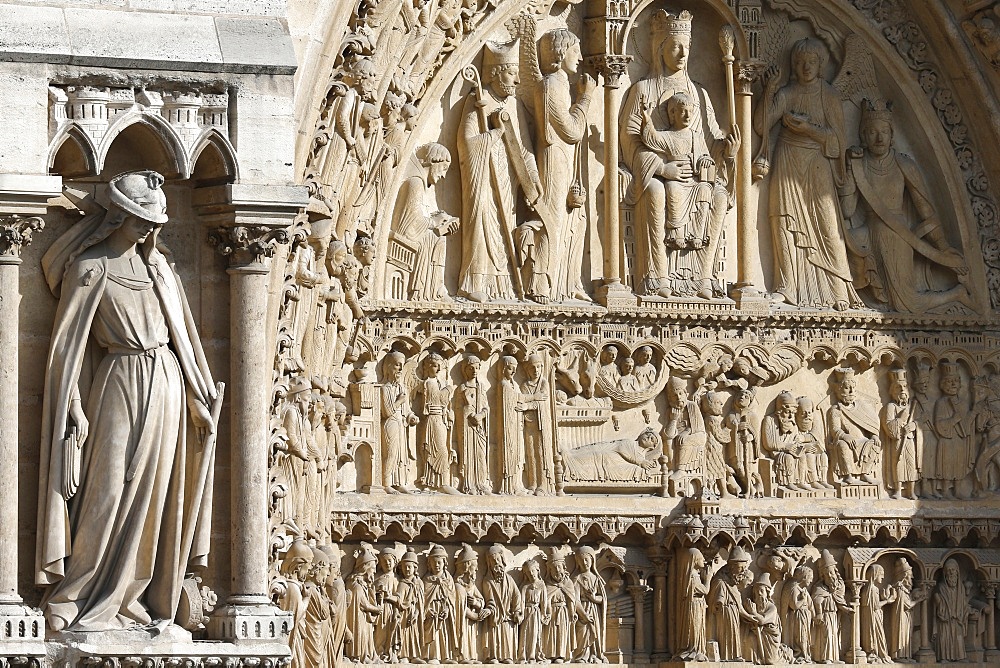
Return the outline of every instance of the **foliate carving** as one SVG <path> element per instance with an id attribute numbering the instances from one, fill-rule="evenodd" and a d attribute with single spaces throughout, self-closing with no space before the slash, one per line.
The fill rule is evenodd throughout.
<path id="1" fill-rule="evenodd" d="M 604 87 L 616 89 L 620 87 L 622 77 L 624 77 L 627 72 L 628 67 L 634 57 L 630 55 L 610 54 L 605 54 L 591 58 L 595 68 L 604 78 Z"/>
<path id="2" fill-rule="evenodd" d="M 23 217 L 16 215 L 10 216 L 0 216 L 0 257 L 19 257 L 23 247 L 31 243 L 32 235 L 44 228 L 44 221 L 37 217 Z"/>
<path id="3" fill-rule="evenodd" d="M 259 263 L 265 258 L 269 258 L 273 256 L 278 245 L 289 243 L 289 236 L 287 230 L 263 225 L 254 225 L 248 226 L 238 225 L 218 228 L 209 234 L 209 241 L 219 253 L 230 258 L 235 265 Z"/>

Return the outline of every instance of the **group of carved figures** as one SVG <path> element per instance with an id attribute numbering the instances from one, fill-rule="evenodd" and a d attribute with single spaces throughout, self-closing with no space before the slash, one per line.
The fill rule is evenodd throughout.
<path id="1" fill-rule="evenodd" d="M 833 555 L 825 549 L 814 560 L 775 550 L 769 558 L 756 560 L 762 566 L 756 576 L 751 570 L 752 556 L 736 545 L 724 565 L 718 557 L 710 563 L 697 547 L 680 552 L 676 593 L 677 635 L 676 661 L 746 661 L 767 665 L 794 663 L 840 663 L 845 661 L 876 663 L 903 663 L 936 659 L 943 662 L 964 661 L 985 649 L 995 651 L 993 596 L 992 586 L 979 586 L 954 557 L 944 561 L 939 580 L 915 581 L 913 567 L 907 557 L 897 555 L 885 564 L 871 563 L 860 580 L 846 582 Z"/>
<path id="2" fill-rule="evenodd" d="M 461 233 L 458 297 L 476 302 L 526 299 L 541 302 L 590 299 L 581 279 L 588 224 L 580 165 L 594 80 L 580 74 L 575 102 L 570 83 L 582 63 L 579 39 L 563 27 L 548 32 L 535 44 L 534 19 L 522 14 L 515 23 L 513 42 L 487 42 L 480 71 L 470 64 L 463 73 L 473 87 L 461 111 L 457 144 L 461 166 L 462 216 L 452 216 L 438 209 L 434 188 L 447 174 L 453 156 L 445 146 L 434 142 L 418 148 L 396 201 L 390 255 L 408 277 L 389 290 L 393 298 L 431 301 L 452 300 L 445 287 L 446 235 Z M 873 307 L 902 312 L 970 312 L 976 309 L 965 259 L 950 243 L 916 161 L 894 150 L 891 107 L 874 88 L 861 104 L 860 145 L 848 148 L 841 91 L 822 79 L 828 51 L 821 41 L 807 37 L 791 46 L 791 78 L 783 87 L 777 65 L 764 71 L 764 96 L 755 113 L 755 127 L 764 139 L 753 177 L 768 176 L 767 213 L 773 244 L 772 300 L 806 308 L 865 308 L 859 290 Z M 638 295 L 710 299 L 725 296 L 720 264 L 726 215 L 735 200 L 736 160 L 742 141 L 738 124 L 722 130 L 707 91 L 688 76 L 692 17 L 687 11 L 676 16 L 660 10 L 653 16 L 651 70 L 627 91 L 620 123 L 621 160 L 627 175 L 623 203 L 634 211 L 633 288 Z M 528 77 L 534 93 L 529 105 L 516 96 L 521 77 Z"/>
<path id="3" fill-rule="evenodd" d="M 883 488 L 892 498 L 967 498 L 1000 489 L 1000 387 L 994 374 L 973 377 L 971 398 L 965 387 L 967 373 L 959 362 L 943 361 L 937 367 L 937 397 L 931 396 L 935 368 L 927 357 L 914 358 L 908 366 L 893 366 L 886 372 L 888 400 L 882 407 L 859 391 L 862 376 L 851 366 L 831 370 L 829 397 L 812 399 L 784 389 L 773 400 L 773 408 L 761 418 L 757 398 L 760 388 L 732 370 L 734 366 L 744 370 L 746 360 L 720 354 L 700 367 L 693 378 L 658 370 L 649 346 L 640 346 L 632 356 L 620 355 L 616 346 L 607 345 L 596 359 L 565 367 L 536 352 L 519 362 L 513 355 L 500 356 L 491 390 L 481 378 L 482 358 L 468 353 L 459 364 L 464 381 L 455 388 L 444 371 L 450 366 L 441 354 L 432 351 L 423 356 L 417 381 L 404 379 L 405 354 L 394 350 L 385 356 L 380 396 L 383 488 L 390 493 L 411 493 L 419 490 L 475 494 L 553 494 L 576 482 L 639 483 L 676 495 L 735 496 L 844 496 L 877 498 Z M 569 427 L 558 420 L 559 411 L 577 408 L 609 412 L 631 397 L 645 402 L 638 436 L 574 444 L 560 442 Z M 653 406 L 659 392 L 666 396 L 662 416 Z M 635 419 L 614 425 L 635 425 Z M 523 383 L 514 377 L 523 370 Z"/>
<path id="4" fill-rule="evenodd" d="M 468 663 L 605 662 L 605 635 L 607 619 L 607 595 L 604 581 L 596 568 L 596 550 L 583 545 L 574 551 L 558 546 L 540 558 L 523 560 L 518 582 L 511 573 L 511 552 L 501 545 L 494 545 L 485 553 L 486 571 L 481 581 L 478 576 L 480 554 L 466 544 L 455 554 L 453 575 L 447 550 L 433 543 L 425 553 L 386 547 L 377 552 L 365 543 L 355 556 L 353 573 L 345 580 L 341 574 L 342 551 L 336 546 L 315 547 L 299 539 L 286 550 L 272 592 L 280 606 L 293 614 L 294 624 L 290 640 L 293 666 L 315 668 L 338 665 L 346 659 L 361 663 Z M 575 561 L 575 575 L 569 576 Z"/>

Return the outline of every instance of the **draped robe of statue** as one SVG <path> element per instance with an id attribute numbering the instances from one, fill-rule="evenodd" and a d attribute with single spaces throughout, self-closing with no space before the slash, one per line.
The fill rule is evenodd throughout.
<path id="1" fill-rule="evenodd" d="M 461 575 L 455 578 L 456 593 L 457 643 L 458 653 L 455 658 L 462 662 L 475 662 L 479 660 L 479 634 L 480 613 L 485 604 L 483 595 L 473 579 Z"/>
<path id="2" fill-rule="evenodd" d="M 350 646 L 350 657 L 361 663 L 372 663 L 378 659 L 374 638 L 374 624 L 380 610 L 375 600 L 372 583 L 355 573 L 349 586 L 347 621 L 353 640 Z"/>
<path id="3" fill-rule="evenodd" d="M 339 576 L 329 578 L 326 587 L 327 595 L 329 599 L 331 608 L 331 625 L 330 638 L 326 647 L 327 651 L 327 662 L 330 668 L 338 668 L 343 663 L 346 643 L 348 635 L 347 615 L 348 607 L 348 593 L 343 578 Z"/>
<path id="4" fill-rule="evenodd" d="M 829 411 L 829 430 L 834 452 L 837 457 L 838 470 L 842 476 L 873 475 L 879 472 L 877 465 L 881 459 L 881 446 L 876 443 L 881 429 L 880 419 L 874 406 L 867 400 L 859 398 L 850 404 L 836 401 Z"/>
<path id="5" fill-rule="evenodd" d="M 915 421 L 915 408 L 913 403 L 903 404 L 888 402 L 883 409 L 883 422 L 886 439 L 885 446 L 888 453 L 888 461 L 886 483 L 891 489 L 905 482 L 915 482 L 920 480 L 919 468 L 922 462 L 922 434 L 919 429 L 911 433 L 906 430 L 907 423 Z"/>
<path id="6" fill-rule="evenodd" d="M 398 643 L 398 629 L 400 613 L 396 603 L 387 599 L 386 597 L 394 597 L 399 583 L 394 566 L 386 572 L 382 572 L 376 576 L 373 586 L 376 599 L 379 603 L 380 611 L 375 621 L 374 628 L 374 639 L 376 650 L 380 657 L 386 657 L 395 656 Z M 391 563 L 396 563 L 393 559 Z"/>
<path id="7" fill-rule="evenodd" d="M 503 574 L 499 579 L 490 574 L 483 580 L 483 593 L 486 605 L 492 612 L 486 621 L 485 646 L 485 659 L 509 662 L 517 661 L 518 624 L 523 611 L 522 597 L 516 584 L 511 576 Z"/>
<path id="8" fill-rule="evenodd" d="M 448 297 L 444 284 L 445 255 L 447 238 L 438 230 L 444 219 L 435 217 L 436 208 L 433 202 L 433 187 L 428 185 L 422 176 L 413 176 L 405 180 L 399 191 L 393 217 L 392 228 L 395 235 L 402 238 L 416 250 L 415 264 L 409 279 L 407 299 L 422 301 L 434 301 Z"/>
<path id="9" fill-rule="evenodd" d="M 953 586 L 944 581 L 938 584 L 933 595 L 934 611 L 934 634 L 937 638 L 937 661 L 965 661 L 967 657 L 965 644 L 970 608 L 970 598 L 960 578 L 957 583 Z"/>
<path id="10" fill-rule="evenodd" d="M 861 645 L 867 654 L 869 658 L 889 662 L 888 646 L 886 637 L 883 607 L 888 603 L 879 587 L 869 581 L 862 589 L 860 597 L 861 631 Z"/>
<path id="11" fill-rule="evenodd" d="M 848 259 L 838 189 L 844 178 L 845 127 L 839 91 L 820 78 L 808 84 L 790 83 L 778 91 L 768 111 L 768 118 L 780 120 L 785 113 L 803 114 L 820 127 L 822 142 L 781 127 L 774 152 L 770 179 L 769 210 L 774 246 L 774 292 L 782 294 L 789 303 L 801 306 L 831 307 L 839 301 L 856 307 L 863 304 L 854 289 Z"/>
<path id="12" fill-rule="evenodd" d="M 586 150 L 581 144 L 587 127 L 586 111 L 590 100 L 581 99 L 572 103 L 568 73 L 560 68 L 555 72 L 545 75 L 536 87 L 535 100 L 537 163 L 542 189 L 541 198 L 558 219 L 551 221 L 556 229 L 548 230 L 550 257 L 548 263 L 552 300 L 562 300 L 583 292 L 582 269 L 587 223 L 583 208 L 568 209 L 567 198 L 575 177 L 575 151 Z"/>
<path id="13" fill-rule="evenodd" d="M 446 570 L 439 574 L 427 574 L 424 578 L 424 620 L 423 625 L 424 657 L 430 661 L 451 662 L 457 643 L 456 585 L 453 578 Z"/>
<path id="14" fill-rule="evenodd" d="M 563 662 L 571 660 L 573 649 L 573 631 L 579 605 L 575 588 L 568 575 L 548 585 L 548 594 L 551 617 L 550 621 L 543 630 L 543 644 L 546 658 Z"/>
<path id="15" fill-rule="evenodd" d="M 749 613 L 758 615 L 763 619 L 759 627 L 755 625 L 746 627 L 746 636 L 752 638 L 750 653 L 755 663 L 766 665 L 774 665 L 782 663 L 781 640 L 782 626 L 777 607 L 768 597 L 760 606 L 755 600 L 747 600 L 746 607 Z"/>
<path id="16" fill-rule="evenodd" d="M 501 454 L 501 479 L 499 488 L 500 494 L 515 494 L 524 490 L 523 475 L 525 456 L 523 424 L 522 413 L 516 409 L 521 401 L 521 390 L 514 379 L 502 378 L 500 382 L 498 405 L 499 410 L 498 414 L 499 422 L 497 429 Z"/>
<path id="17" fill-rule="evenodd" d="M 519 271 L 514 258 L 510 258 L 507 250 L 513 243 L 512 233 L 516 225 L 515 214 L 520 187 L 505 144 L 497 129 L 485 131 L 481 126 L 475 93 L 467 97 L 463 110 L 457 145 L 460 159 L 463 198 L 462 233 L 462 259 L 459 281 L 460 293 L 483 293 L 490 299 L 512 300 L 516 298 L 511 271 Z M 530 133 L 526 126 L 527 113 L 513 95 L 500 101 L 488 87 L 483 89 L 486 106 L 484 110 L 488 119 L 495 111 L 502 109 L 510 114 L 513 127 L 524 150 L 523 157 L 528 166 L 534 169 L 534 159 L 531 153 Z"/>
<path id="18" fill-rule="evenodd" d="M 456 392 L 456 430 L 459 435 L 461 448 L 459 464 L 462 472 L 462 484 L 461 491 L 470 494 L 492 494 L 488 462 L 488 408 L 486 388 L 479 380 L 474 379 L 461 384 Z M 479 424 L 473 424 L 470 418 L 476 418 Z"/>
<path id="19" fill-rule="evenodd" d="M 815 609 L 815 632 L 813 640 L 813 652 L 812 657 L 814 661 L 826 663 L 840 661 L 840 646 L 841 642 L 840 621 L 840 610 L 844 604 L 842 595 L 829 589 L 824 583 L 820 582 L 815 585 L 813 592 L 813 598 Z"/>
<path id="20" fill-rule="evenodd" d="M 396 592 L 400 614 L 398 625 L 398 657 L 402 661 L 422 660 L 424 654 L 423 625 L 422 619 L 425 607 L 425 590 L 424 583 L 414 575 L 410 578 L 404 578 L 399 581 Z"/>
<path id="21" fill-rule="evenodd" d="M 594 568 L 590 570 L 578 573 L 574 579 L 581 612 L 577 617 L 574 660 L 590 662 L 602 662 L 606 659 L 604 654 L 607 613 L 607 594 L 604 581 Z"/>
<path id="22" fill-rule="evenodd" d="M 519 645 L 519 657 L 522 662 L 538 662 L 545 658 L 543 642 L 543 633 L 546 622 L 551 617 L 551 613 L 546 584 L 539 578 L 536 582 L 524 584 L 521 591 L 524 610 L 524 617 L 520 626 Z"/>
<path id="23" fill-rule="evenodd" d="M 685 92 L 695 104 L 690 128 L 693 134 L 703 139 L 721 173 L 730 173 L 735 161 L 722 158 L 725 135 L 719 125 L 710 99 L 705 89 L 691 79 L 685 69 L 669 75 L 660 71 L 663 67 L 660 57 L 655 57 L 653 73 L 630 87 L 622 110 L 620 138 L 622 160 L 631 172 L 632 177 L 628 191 L 624 194 L 625 202 L 634 205 L 636 248 L 634 262 L 635 291 L 643 295 L 662 288 L 677 290 L 680 283 L 691 278 L 705 280 L 713 277 L 721 239 L 722 224 L 727 210 L 726 176 L 713 185 L 711 214 L 707 232 L 709 243 L 700 249 L 675 252 L 669 258 L 665 242 L 668 221 L 682 218 L 682 212 L 692 210 L 701 189 L 697 180 L 671 182 L 670 195 L 665 180 L 656 173 L 664 164 L 664 156 L 645 145 L 642 138 L 643 104 L 656 105 L 653 115 L 655 127 L 661 130 L 669 127 L 664 104 L 674 93 Z M 694 292 L 689 288 L 679 288 L 681 292 Z"/>
<path id="24" fill-rule="evenodd" d="M 303 621 L 303 654 L 305 658 L 304 666 L 325 668 L 328 654 L 328 644 L 330 640 L 330 602 L 321 586 L 310 584 L 310 591 Z"/>
<path id="25" fill-rule="evenodd" d="M 450 406 L 452 392 L 448 384 L 436 378 L 424 379 L 421 389 L 423 400 L 423 420 L 418 431 L 424 459 L 422 482 L 425 487 L 438 488 L 451 484 L 451 447 L 450 438 L 453 419 Z"/>
<path id="26" fill-rule="evenodd" d="M 56 618 L 71 629 L 110 630 L 175 618 L 185 574 L 208 564 L 212 475 L 199 483 L 202 449 L 195 434 L 188 435 L 188 401 L 210 406 L 217 394 L 179 277 L 153 232 L 131 260 L 132 273 L 116 263 L 105 240 L 116 227 L 99 214 L 79 222 L 53 244 L 41 263 L 50 289 L 59 295 L 44 383 L 35 582 L 50 586 L 43 604 L 50 624 Z M 78 490 L 69 503 L 63 497 L 64 467 L 71 401 L 79 399 L 91 427 L 81 453 Z M 193 529 L 193 541 L 186 545 L 183 534 Z M 79 244 L 82 234 L 94 245 Z"/>
<path id="27" fill-rule="evenodd" d="M 718 574 L 712 583 L 709 593 L 709 604 L 713 611 L 714 638 L 719 646 L 719 655 L 723 661 L 740 660 L 747 658 L 743 654 L 741 624 L 748 616 L 743 604 L 743 594 L 739 586 L 728 572 Z"/>
<path id="28" fill-rule="evenodd" d="M 946 395 L 940 397 L 935 403 L 933 412 L 935 433 L 937 437 L 937 460 L 935 468 L 938 479 L 954 482 L 962 479 L 971 472 L 976 459 L 972 451 L 973 441 L 970 437 L 967 417 L 969 410 L 961 398 Z"/>
<path id="29" fill-rule="evenodd" d="M 701 571 L 696 567 L 692 555 L 688 554 L 684 564 L 684 570 L 681 585 L 679 613 L 676 627 L 678 635 L 676 658 L 682 661 L 696 661 L 705 659 L 707 651 L 707 597 L 711 588 L 704 581 Z"/>
<path id="30" fill-rule="evenodd" d="M 898 662 L 912 659 L 913 610 L 919 603 L 914 598 L 912 584 L 901 582 L 896 585 L 896 597 L 889 607 L 891 623 L 888 639 L 888 648 L 892 659 Z"/>
<path id="31" fill-rule="evenodd" d="M 929 191 L 915 160 L 892 149 L 884 158 L 878 158 L 865 151 L 864 158 L 852 159 L 852 173 L 862 175 L 878 202 L 871 202 L 858 190 L 842 199 L 845 215 L 855 218 L 855 228 L 851 234 L 863 229 L 868 232 L 867 243 L 850 245 L 851 250 L 861 255 L 861 266 L 855 269 L 855 287 L 860 288 L 871 286 L 880 302 L 887 302 L 891 309 L 902 312 L 921 313 L 936 309 L 966 296 L 966 289 L 959 284 L 945 290 L 931 274 L 931 265 L 955 268 L 964 264 L 960 256 L 943 242 L 943 233 L 930 198 Z M 909 240 L 892 229 L 880 213 L 897 222 L 913 235 Z"/>
<path id="32" fill-rule="evenodd" d="M 408 393 L 403 382 L 389 381 L 382 385 L 380 394 L 381 400 L 383 467 L 383 484 L 385 488 L 406 485 L 410 482 L 411 468 L 417 457 L 410 442 L 408 431 L 408 419 L 412 414 Z"/>
<path id="33" fill-rule="evenodd" d="M 786 582 L 782 595 L 782 612 L 785 621 L 784 626 L 787 643 L 793 651 L 795 658 L 811 662 L 812 652 L 812 641 L 814 610 L 814 603 L 807 588 L 797 580 L 793 579 Z"/>

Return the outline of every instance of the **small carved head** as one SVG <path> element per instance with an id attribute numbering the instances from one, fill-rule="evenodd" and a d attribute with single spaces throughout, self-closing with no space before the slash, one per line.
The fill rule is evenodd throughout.
<path id="1" fill-rule="evenodd" d="M 601 350 L 600 360 L 602 364 L 613 364 L 617 360 L 618 352 L 617 348 L 613 345 L 607 345 Z"/>
<path id="2" fill-rule="evenodd" d="M 689 127 L 693 119 L 695 107 L 694 103 L 689 94 L 683 91 L 681 91 L 671 96 L 665 103 L 667 110 L 667 116 L 671 129 L 676 130 L 685 129 Z"/>
<path id="3" fill-rule="evenodd" d="M 378 566 L 380 571 L 384 573 L 390 573 L 394 571 L 398 562 L 398 557 L 392 548 L 387 547 L 382 549 L 378 557 Z"/>
<path id="4" fill-rule="evenodd" d="M 519 363 L 515 357 L 507 355 L 502 357 L 502 369 L 503 377 L 509 380 L 513 378 L 516 372 Z"/>
<path id="5" fill-rule="evenodd" d="M 418 568 L 418 562 L 416 553 L 411 548 L 406 551 L 400 562 L 400 570 L 404 578 L 411 579 L 416 575 Z"/>
<path id="6" fill-rule="evenodd" d="M 424 371 L 426 378 L 436 378 L 438 375 L 444 364 L 444 359 L 438 352 L 431 351 L 424 360 L 423 365 Z"/>
<path id="7" fill-rule="evenodd" d="M 544 368 L 544 362 L 541 356 L 537 353 L 533 353 L 528 356 L 525 362 L 525 369 L 528 376 L 531 380 L 535 380 L 542 376 Z"/>
<path id="8" fill-rule="evenodd" d="M 635 358 L 637 365 L 645 365 L 651 362 L 652 356 L 652 348 L 649 346 L 640 346 L 635 353 Z"/>
<path id="9" fill-rule="evenodd" d="M 522 574 L 527 582 L 537 582 L 540 578 L 540 565 L 538 561 L 534 559 L 530 559 L 522 565 Z"/>
<path id="10" fill-rule="evenodd" d="M 580 39 L 566 28 L 558 28 L 545 33 L 542 37 L 539 44 L 539 50 L 541 57 L 540 67 L 545 74 L 555 72 L 561 68 L 572 74 L 577 71 L 582 60 L 582 54 L 580 50 Z"/>
<path id="11" fill-rule="evenodd" d="M 834 368 L 833 376 L 835 392 L 838 400 L 843 403 L 852 405 L 856 398 L 857 386 L 857 381 L 855 373 L 853 369 L 849 367 Z"/>
<path id="12" fill-rule="evenodd" d="M 805 565 L 799 565 L 793 570 L 793 579 L 807 589 L 811 584 L 813 580 L 813 572 L 811 568 Z"/>
<path id="13" fill-rule="evenodd" d="M 792 393 L 786 390 L 780 393 L 776 399 L 775 408 L 775 415 L 783 428 L 790 429 L 794 426 L 798 407 L 797 401 Z"/>
<path id="14" fill-rule="evenodd" d="M 814 403 L 807 396 L 801 396 L 797 398 L 796 423 L 800 432 L 811 432 L 814 424 Z"/>
<path id="15" fill-rule="evenodd" d="M 436 142 L 432 142 L 421 146 L 416 150 L 416 155 L 421 165 L 426 169 L 427 176 L 426 180 L 428 185 L 434 185 L 446 176 L 450 168 L 452 157 L 449 150 L 444 146 Z"/>
<path id="16" fill-rule="evenodd" d="M 674 408 L 681 408 L 686 404 L 688 397 L 687 380 L 677 377 L 671 377 L 668 382 L 667 391 L 667 396 L 668 404 Z"/>
<path id="17" fill-rule="evenodd" d="M 944 394 L 950 396 L 958 396 L 962 386 L 962 381 L 959 364 L 952 362 L 942 362 L 940 366 L 941 372 L 939 383 L 939 387 Z"/>
<path id="18" fill-rule="evenodd" d="M 708 391 L 704 396 L 702 400 L 702 407 L 704 414 L 712 416 L 721 416 L 728 396 L 724 393 L 720 392 Z"/>
<path id="19" fill-rule="evenodd" d="M 637 439 L 639 446 L 645 450 L 652 450 L 656 448 L 660 445 L 660 439 L 656 431 L 651 428 L 647 428 L 642 432 L 640 433 Z"/>
<path id="20" fill-rule="evenodd" d="M 793 72 L 797 82 L 801 84 L 811 83 L 819 77 L 828 60 L 828 52 L 822 42 L 816 38 L 808 37 L 797 41 L 793 46 L 791 52 L 791 63 Z"/>
<path id="21" fill-rule="evenodd" d="M 330 560 L 328 554 L 316 546 L 311 549 L 313 556 L 312 567 L 310 571 L 310 579 L 318 585 L 322 586 L 326 584 L 330 574 Z"/>
<path id="22" fill-rule="evenodd" d="M 463 377 L 468 381 L 473 381 L 477 378 L 480 366 L 480 359 L 474 355 L 469 354 L 465 357 L 463 365 Z"/>
<path id="23" fill-rule="evenodd" d="M 960 574 L 960 568 L 958 562 L 953 559 L 948 559 L 944 565 L 944 574 L 945 582 L 950 586 L 954 587 L 958 585 Z"/>
<path id="24" fill-rule="evenodd" d="M 490 570 L 494 577 L 498 577 L 506 572 L 506 555 L 503 546 L 499 544 L 495 544 L 489 548 L 487 555 L 487 560 Z"/>
<path id="25" fill-rule="evenodd" d="M 383 364 L 383 369 L 386 379 L 392 382 L 396 382 L 400 379 L 405 361 L 405 356 L 400 351 L 391 351 L 385 356 Z"/>

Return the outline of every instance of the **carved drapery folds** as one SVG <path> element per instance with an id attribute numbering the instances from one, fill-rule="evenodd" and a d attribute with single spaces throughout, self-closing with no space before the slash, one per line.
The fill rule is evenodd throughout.
<path id="1" fill-rule="evenodd" d="M 804 1 L 700 2 L 679 13 L 655 3 L 452 3 L 359 5 L 337 60 L 308 163 L 311 204 L 289 233 L 271 399 L 270 517 L 273 594 L 298 620 L 291 647 L 304 665 L 357 661 L 747 661 L 763 665 L 834 661 L 977 660 L 995 651 L 996 520 L 985 508 L 1000 491 L 1000 366 L 987 306 L 997 299 L 993 200 L 961 114 L 900 6 L 887 14 L 860 0 L 849 18 Z M 313 655 L 319 637 L 333 638 L 331 655 Z M 869 20 L 882 27 L 889 44 L 875 41 Z"/>

